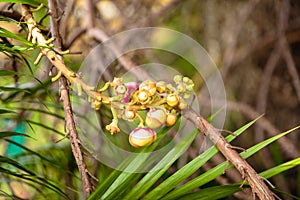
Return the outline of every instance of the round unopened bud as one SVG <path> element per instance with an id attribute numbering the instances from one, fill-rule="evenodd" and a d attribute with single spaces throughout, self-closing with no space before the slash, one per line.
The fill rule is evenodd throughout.
<path id="1" fill-rule="evenodd" d="M 155 129 L 160 127 L 165 124 L 166 120 L 166 115 L 165 111 L 161 110 L 150 110 L 147 114 L 145 121 L 146 125 L 150 128 L 151 128 Z"/>
<path id="2" fill-rule="evenodd" d="M 176 107 L 174 106 L 178 105 L 179 101 L 179 98 L 177 94 L 170 94 L 168 95 L 166 100 L 168 105 L 172 107 Z"/>
<path id="3" fill-rule="evenodd" d="M 183 77 L 181 76 L 183 75 L 175 75 L 173 79 L 175 83 L 177 83 L 181 82 Z"/>
<path id="4" fill-rule="evenodd" d="M 149 128 L 135 128 L 130 134 L 129 139 L 129 143 L 133 146 L 137 148 L 139 148 L 150 145 L 151 144 L 156 140 L 156 133 L 153 129 Z"/>
<path id="5" fill-rule="evenodd" d="M 144 104 L 148 103 L 149 102 L 151 98 L 148 91 L 143 89 L 142 89 L 138 91 L 137 95 L 137 99 L 139 103 Z"/>
<path id="6" fill-rule="evenodd" d="M 176 123 L 177 119 L 177 116 L 175 114 L 171 113 L 170 112 L 167 116 L 165 124 L 167 126 L 172 126 Z"/>
<path id="7" fill-rule="evenodd" d="M 159 93 L 163 93 L 166 92 L 167 86 L 166 82 L 162 81 L 160 81 L 156 83 L 156 88 Z"/>
<path id="8" fill-rule="evenodd" d="M 114 89 L 116 94 L 119 95 L 124 95 L 126 93 L 127 89 L 127 87 L 123 84 L 119 85 L 117 85 Z"/>
<path id="9" fill-rule="evenodd" d="M 178 107 L 181 111 L 182 110 L 186 108 L 188 107 L 186 106 L 188 106 L 186 101 L 181 98 L 180 99 L 180 103 L 179 101 Z"/>
<path id="10" fill-rule="evenodd" d="M 178 92 L 181 92 L 179 93 L 184 92 L 186 91 L 186 88 L 184 84 L 180 83 L 179 83 L 176 88 Z"/>
<path id="11" fill-rule="evenodd" d="M 125 119 L 129 120 L 133 120 L 136 116 L 136 113 L 133 111 L 129 110 L 125 110 L 124 115 Z"/>
<path id="12" fill-rule="evenodd" d="M 145 80 L 147 81 L 142 82 L 139 87 L 141 89 L 147 90 L 148 91 L 150 96 L 153 96 L 156 92 L 156 83 L 154 81 L 150 80 Z"/>

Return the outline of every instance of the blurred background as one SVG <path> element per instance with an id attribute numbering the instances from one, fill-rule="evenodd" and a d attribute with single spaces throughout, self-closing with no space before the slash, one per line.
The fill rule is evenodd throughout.
<path id="1" fill-rule="evenodd" d="M 68 0 L 59 2 L 60 28 L 63 44 L 62 49 L 70 49 L 71 54 L 66 56 L 66 62 L 73 70 L 77 70 L 86 56 L 93 48 L 113 35 L 122 31 L 139 27 L 162 27 L 172 29 L 188 35 L 204 47 L 220 71 L 224 82 L 227 98 L 227 114 L 224 129 L 233 131 L 264 113 L 264 117 L 234 141 L 233 145 L 243 148 L 247 148 L 272 136 L 290 129 L 300 124 L 300 53 L 300 1 L 294 0 L 200 0 L 134 0 L 94 1 Z M 0 69 L 14 71 L 18 73 L 8 76 L 1 76 L 0 86 L 17 86 L 21 88 L 26 88 L 30 92 L 18 91 L 12 92 L 0 90 L 1 104 L 0 108 L 12 110 L 16 113 L 7 113 L 1 120 L 1 128 L 7 130 L 17 129 L 17 125 L 7 126 L 8 123 L 22 124 L 21 131 L 27 133 L 37 140 L 18 141 L 37 150 L 43 155 L 50 154 L 58 161 L 63 154 L 69 158 L 60 163 L 66 166 L 58 171 L 40 166 L 37 170 L 44 173 L 48 170 L 56 176 L 71 178 L 70 174 L 74 173 L 78 176 L 67 141 L 55 142 L 63 137 L 64 132 L 63 113 L 57 94 L 57 85 L 49 81 L 49 72 L 53 71 L 49 63 L 44 58 L 37 68 L 31 64 L 36 58 L 38 51 L 27 53 L 21 58 L 15 55 L 0 54 Z M 123 74 L 132 66 L 153 62 L 166 63 L 171 67 L 194 80 L 196 85 L 194 90 L 199 90 L 205 85 L 195 70 L 186 60 L 170 53 L 157 50 L 139 50 L 127 54 L 124 58 L 116 61 L 106 70 L 102 81 L 107 81 L 118 75 Z M 250 164 L 259 172 L 294 158 L 300 157 L 299 147 L 300 143 L 299 132 L 294 132 L 277 141 L 249 159 Z M 270 180 L 277 189 L 300 197 L 300 168 L 298 167 L 276 176 Z M 1 3 L 1 15 L 12 18 L 18 21 L 20 9 L 17 5 L 9 9 L 9 4 Z M 232 169 L 215 181 L 226 184 L 241 180 L 240 174 L 236 170 Z M 196 144 L 190 147 L 188 157 L 179 159 L 177 165 L 170 169 L 170 174 L 190 159 L 198 155 L 199 148 Z M 16 22 L 0 22 L 1 26 L 26 38 L 25 33 Z M 48 9 L 44 8 L 35 14 L 46 34 L 49 27 L 49 19 L 44 15 Z M 206 117 L 210 116 L 210 103 L 207 97 L 201 95 L 199 99 L 202 115 Z M 203 170 L 207 170 L 225 160 L 222 155 L 218 155 L 205 165 Z M 89 165 L 94 166 L 95 175 L 99 169 L 106 167 L 90 158 Z M 2 141 L 1 152 L 6 153 L 10 147 Z M 38 166 L 29 156 L 26 160 L 23 156 L 23 162 Z M 159 41 L 168 40 L 167 36 L 157 35 Z M 78 184 L 78 180 L 73 180 L 68 187 L 74 187 Z M 54 145 L 62 148 L 52 151 Z M 285 199 L 292 199 L 285 195 Z M 66 168 L 68 173 L 64 174 Z"/>

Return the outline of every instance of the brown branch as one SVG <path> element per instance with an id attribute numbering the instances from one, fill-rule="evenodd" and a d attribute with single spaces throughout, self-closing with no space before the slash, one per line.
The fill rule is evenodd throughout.
<path id="1" fill-rule="evenodd" d="M 81 177 L 85 193 L 88 196 L 92 193 L 93 189 L 94 189 L 89 179 L 89 177 L 88 173 L 80 147 L 80 142 L 76 128 L 73 116 L 73 113 L 70 101 L 68 88 L 67 87 L 67 81 L 65 77 L 61 77 L 59 81 L 59 88 L 61 100 L 63 103 L 63 105 L 65 113 L 65 118 L 67 130 L 68 134 L 69 134 L 72 151 L 74 156 L 81 175 Z"/>
<path id="2" fill-rule="evenodd" d="M 274 198 L 275 194 L 271 191 L 270 191 L 266 184 L 262 180 L 261 178 L 251 166 L 237 153 L 219 132 L 201 116 L 194 111 L 190 109 L 183 110 L 183 116 L 195 124 L 201 132 L 210 138 L 210 139 L 216 146 L 220 151 L 226 158 L 228 160 L 232 163 L 242 176 L 248 182 L 252 189 L 252 192 L 257 195 L 260 199 L 267 200 L 276 199 Z"/>
<path id="3" fill-rule="evenodd" d="M 75 158 L 79 171 L 81 175 L 82 182 L 86 196 L 89 196 L 92 192 L 94 187 L 90 181 L 88 171 L 86 166 L 84 162 L 83 154 L 80 148 L 80 142 L 76 128 L 69 94 L 68 87 L 67 79 L 63 76 L 59 80 L 59 85 L 60 99 L 63 103 L 67 131 L 67 135 L 69 135 L 73 155 Z M 59 24 L 58 8 L 56 0 L 49 0 L 50 16 L 50 29 L 52 36 L 55 40 L 54 45 L 58 47 L 62 47 L 63 43 L 62 39 L 59 32 Z M 61 50 L 60 48 L 56 50 Z M 64 61 L 61 59 L 62 63 Z"/>

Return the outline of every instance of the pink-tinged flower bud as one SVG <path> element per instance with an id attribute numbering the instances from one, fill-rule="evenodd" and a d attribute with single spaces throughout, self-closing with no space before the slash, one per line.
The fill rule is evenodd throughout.
<path id="1" fill-rule="evenodd" d="M 170 94 L 168 95 L 166 101 L 167 99 L 167 104 L 172 107 L 176 107 L 174 106 L 178 105 L 179 101 L 179 99 L 178 95 L 174 94 Z"/>
<path id="2" fill-rule="evenodd" d="M 135 82 L 127 82 L 129 83 L 125 83 L 126 88 L 127 86 L 127 91 L 122 100 L 123 103 L 127 103 L 130 102 L 131 98 L 130 100 L 132 93 L 133 95 L 133 92 L 137 90 L 139 87 L 139 85 Z"/>
<path id="3" fill-rule="evenodd" d="M 150 110 L 147 114 L 145 121 L 146 125 L 150 128 L 151 128 L 155 129 L 160 127 L 165 124 L 166 120 L 166 115 L 165 111 L 161 110 Z"/>
<path id="4" fill-rule="evenodd" d="M 154 81 L 150 80 L 145 80 L 147 81 L 142 82 L 139 87 L 141 89 L 147 90 L 148 91 L 150 96 L 153 96 L 156 92 L 156 83 Z"/>
<path id="5" fill-rule="evenodd" d="M 177 116 L 175 114 L 171 113 L 170 112 L 167 116 L 165 124 L 167 125 L 165 126 L 172 126 L 176 123 L 177 119 Z"/>
<path id="6" fill-rule="evenodd" d="M 151 144 L 156 140 L 156 132 L 153 130 L 149 128 L 135 128 L 130 134 L 129 139 L 129 143 L 133 146 L 137 148 L 139 148 L 150 145 Z"/>

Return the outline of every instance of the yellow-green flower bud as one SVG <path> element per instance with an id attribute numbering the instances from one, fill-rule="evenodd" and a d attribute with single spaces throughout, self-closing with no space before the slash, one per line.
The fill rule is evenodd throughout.
<path id="1" fill-rule="evenodd" d="M 170 112 L 167 116 L 165 124 L 167 126 L 172 126 L 176 123 L 177 119 L 177 116 L 175 114 L 171 113 Z"/>
<path id="2" fill-rule="evenodd" d="M 161 110 L 150 110 L 147 114 L 145 121 L 146 125 L 150 128 L 151 128 L 155 129 L 160 127 L 165 124 L 166 120 L 166 115 L 165 111 Z"/>
<path id="3" fill-rule="evenodd" d="M 174 107 L 178 105 L 179 103 L 179 98 L 177 94 L 170 94 L 168 95 L 166 100 L 168 105 L 172 107 Z"/>
<path id="4" fill-rule="evenodd" d="M 182 75 L 175 75 L 173 79 L 175 83 L 178 83 L 182 81 Z"/>
<path id="5" fill-rule="evenodd" d="M 137 92 L 137 101 L 142 104 L 145 104 L 149 102 L 151 98 L 148 91 L 143 89 L 142 89 L 138 91 Z"/>
<path id="6" fill-rule="evenodd" d="M 166 82 L 162 81 L 160 81 L 156 83 L 156 88 L 159 93 L 163 93 L 166 92 L 167 88 L 167 86 Z"/>
<path id="7" fill-rule="evenodd" d="M 156 140 L 156 132 L 153 130 L 149 128 L 135 128 L 130 134 L 129 139 L 129 143 L 133 146 L 137 148 L 139 148 L 150 145 L 151 144 Z"/>
<path id="8" fill-rule="evenodd" d="M 125 118 L 127 120 L 132 120 L 136 117 L 136 113 L 133 111 L 129 110 L 125 110 L 124 113 L 124 117 L 122 118 Z"/>
<path id="9" fill-rule="evenodd" d="M 125 95 L 126 91 L 127 93 L 127 88 L 124 84 L 120 84 L 120 85 L 115 86 L 114 90 L 117 95 Z"/>
<path id="10" fill-rule="evenodd" d="M 188 105 L 187 104 L 185 100 L 181 98 L 180 99 L 180 103 L 179 101 L 178 107 L 181 111 L 182 110 L 186 108 L 187 108 Z"/>
<path id="11" fill-rule="evenodd" d="M 141 89 L 147 90 L 148 91 L 150 96 L 151 96 L 155 95 L 156 91 L 156 84 L 155 82 L 151 80 L 147 80 L 147 81 L 142 82 L 139 87 Z"/>

